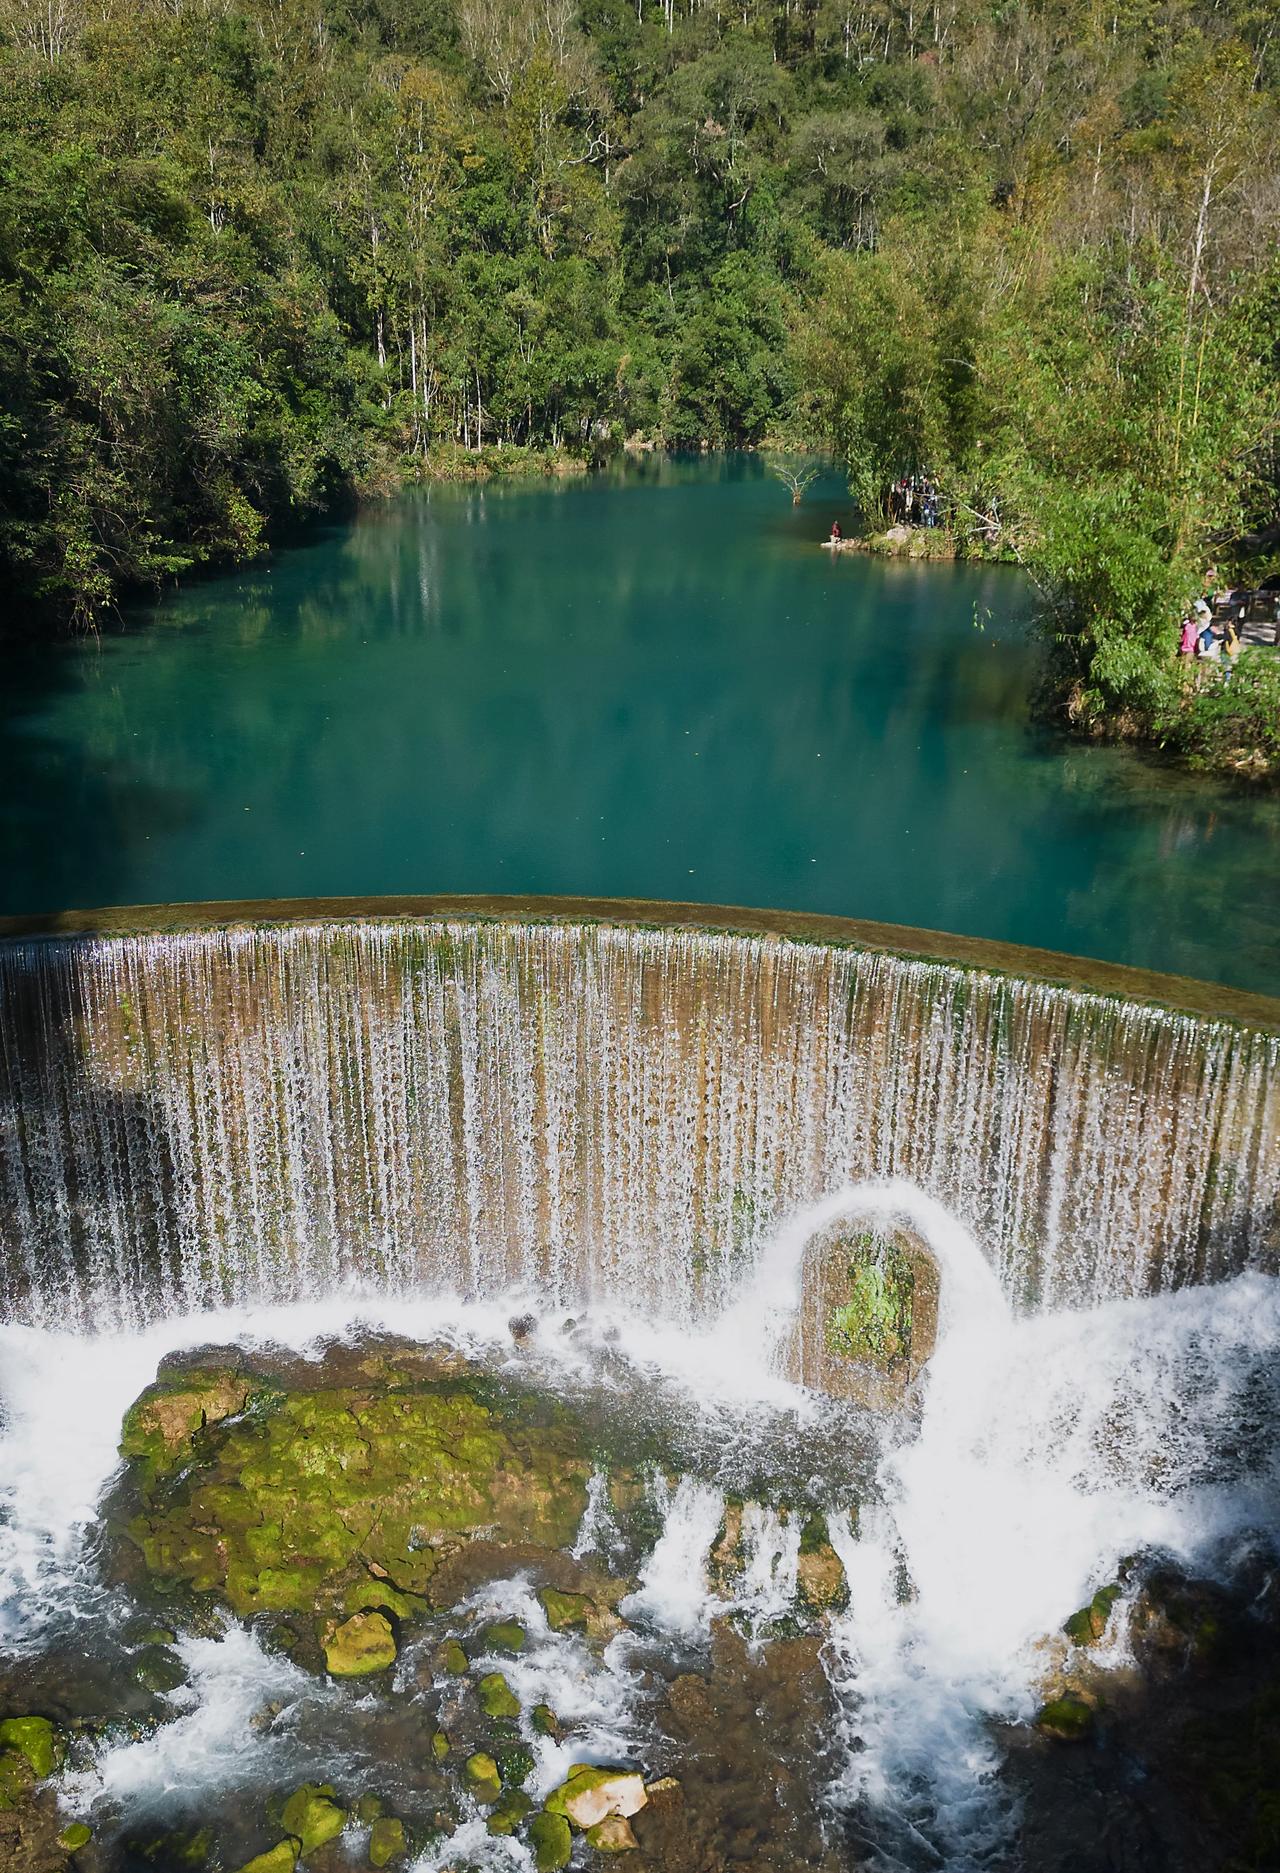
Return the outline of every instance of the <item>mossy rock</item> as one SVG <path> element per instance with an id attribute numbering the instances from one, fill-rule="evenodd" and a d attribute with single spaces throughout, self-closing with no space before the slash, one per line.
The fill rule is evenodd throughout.
<path id="1" fill-rule="evenodd" d="M 284 1840 L 244 1864 L 238 1869 L 238 1873 L 293 1873 L 299 1857 L 299 1847 L 296 1840 Z"/>
<path id="2" fill-rule="evenodd" d="M 322 1630 L 321 1641 L 326 1667 L 330 1674 L 337 1677 L 359 1676 L 387 1669 L 396 1662 L 397 1650 L 394 1630 L 384 1614 L 373 1611 L 357 1614 L 343 1622 L 328 1622 Z"/>
<path id="3" fill-rule="evenodd" d="M 1090 1602 L 1064 1622 L 1063 1631 L 1075 1646 L 1085 1647 L 1103 1637 L 1113 1608 L 1123 1591 L 1122 1583 L 1116 1582 L 1099 1589 Z"/>
<path id="4" fill-rule="evenodd" d="M 187 1671 L 179 1656 L 163 1644 L 148 1645 L 132 1657 L 130 1671 L 134 1681 L 147 1690 L 160 1694 L 168 1693 L 187 1681 Z"/>
<path id="5" fill-rule="evenodd" d="M 464 1768 L 464 1774 L 469 1788 L 475 1799 L 483 1805 L 495 1804 L 500 1799 L 502 1792 L 500 1775 L 496 1761 L 487 1752 L 477 1752 L 468 1758 Z"/>
<path id="6" fill-rule="evenodd" d="M 383 1799 L 373 1792 L 366 1792 L 359 1797 L 355 1805 L 354 1811 L 357 1821 L 368 1826 L 383 1816 L 384 1809 Z"/>
<path id="7" fill-rule="evenodd" d="M 608 1815 L 600 1822 L 586 1830 L 586 1840 L 591 1847 L 599 1852 L 612 1854 L 637 1849 L 638 1843 L 628 1820 L 622 1815 Z"/>
<path id="8" fill-rule="evenodd" d="M 437 1761 L 442 1761 L 448 1756 L 451 1746 L 450 1740 L 446 1732 L 438 1728 L 432 1735 L 430 1746 L 433 1758 Z"/>
<path id="9" fill-rule="evenodd" d="M 520 1702 L 511 1690 L 507 1680 L 501 1672 L 493 1672 L 482 1678 L 477 1685 L 477 1694 L 482 1708 L 487 1716 L 494 1719 L 517 1718 L 520 1713 Z"/>
<path id="10" fill-rule="evenodd" d="M 806 1283 L 805 1325 L 792 1344 L 793 1375 L 836 1396 L 852 1397 L 874 1407 L 893 1408 L 914 1380 L 933 1351 L 936 1338 L 940 1280 L 936 1262 L 923 1241 L 904 1228 L 879 1226 L 855 1231 L 834 1228 L 819 1233 L 808 1253 L 818 1260 Z"/>
<path id="11" fill-rule="evenodd" d="M 533 1850 L 536 1873 L 560 1873 L 568 1865 L 572 1852 L 572 1837 L 568 1820 L 562 1815 L 543 1810 L 533 1816 L 528 1827 L 529 1843 Z"/>
<path id="12" fill-rule="evenodd" d="M 390 1865 L 403 1858 L 408 1850 L 403 1821 L 393 1817 L 381 1817 L 374 1821 L 370 1834 L 368 1857 L 371 1867 L 380 1868 Z"/>
<path id="13" fill-rule="evenodd" d="M 10 1751 L 23 1758 L 36 1778 L 44 1779 L 52 1775 L 60 1760 L 61 1748 L 52 1722 L 40 1716 L 18 1716 L 0 1720 L 0 1749 Z"/>
<path id="14" fill-rule="evenodd" d="M 484 1652 L 498 1652 L 513 1656 L 523 1651 L 526 1641 L 526 1634 L 522 1625 L 512 1619 L 493 1623 L 486 1627 L 481 1636 L 481 1645 Z"/>
<path id="15" fill-rule="evenodd" d="M 222 1369 L 204 1372 L 191 1371 L 156 1381 L 125 1414 L 119 1448 L 121 1455 L 135 1465 L 148 1484 L 178 1468 L 190 1454 L 194 1438 L 208 1426 L 244 1411 L 261 1386 L 246 1374 Z"/>
<path id="16" fill-rule="evenodd" d="M 530 1724 L 536 1734 L 555 1739 L 559 1737 L 561 1726 L 555 1713 L 547 1703 L 539 1703 L 533 1707 L 530 1713 Z"/>
<path id="17" fill-rule="evenodd" d="M 334 1839 L 342 1832 L 347 1820 L 346 1812 L 334 1799 L 335 1790 L 329 1785 L 307 1784 L 295 1791 L 285 1803 L 281 1812 L 281 1822 L 287 1833 L 299 1841 L 304 1855 Z"/>
<path id="18" fill-rule="evenodd" d="M 125 1532 L 156 1580 L 211 1596 L 241 1617 L 318 1613 L 338 1619 L 380 1608 L 403 1620 L 429 1609 L 439 1548 L 476 1538 L 560 1548 L 572 1542 L 585 1506 L 592 1461 L 587 1438 L 568 1408 L 536 1397 L 511 1398 L 467 1375 L 423 1376 L 384 1361 L 360 1384 L 326 1384 L 323 1369 L 265 1385 L 237 1371 L 204 1371 L 149 1387 L 127 1416 L 123 1447 L 131 1462 L 121 1502 L 134 1499 Z"/>
<path id="19" fill-rule="evenodd" d="M 557 1632 L 575 1627 L 585 1627 L 592 1604 L 588 1596 L 544 1587 L 539 1590 L 537 1595 L 552 1630 Z"/>
<path id="20" fill-rule="evenodd" d="M 1043 1734 L 1058 1740 L 1072 1742 L 1085 1740 L 1093 1730 L 1095 1715 L 1093 1707 L 1076 1693 L 1069 1691 L 1045 1704 L 1038 1712 L 1035 1721 L 1036 1728 Z"/>
<path id="21" fill-rule="evenodd" d="M 84 1822 L 72 1822 L 57 1835 L 57 1845 L 73 1855 L 87 1845 L 92 1838 L 92 1829 Z"/>
<path id="22" fill-rule="evenodd" d="M 534 1807 L 533 1800 L 518 1788 L 505 1790 L 497 1804 L 493 1808 L 485 1821 L 488 1834 L 499 1837 L 513 1835 Z"/>
<path id="23" fill-rule="evenodd" d="M 465 1676 L 469 1669 L 469 1660 L 461 1644 L 456 1640 L 449 1640 L 439 1650 L 436 1656 L 437 1668 L 446 1675 L 458 1677 Z"/>
<path id="24" fill-rule="evenodd" d="M 546 1812 L 562 1815 L 582 1832 L 614 1813 L 628 1817 L 646 1804 L 647 1797 L 642 1778 L 638 1773 L 619 1768 L 587 1764 L 576 1764 L 571 1767 L 568 1779 L 545 1799 Z"/>

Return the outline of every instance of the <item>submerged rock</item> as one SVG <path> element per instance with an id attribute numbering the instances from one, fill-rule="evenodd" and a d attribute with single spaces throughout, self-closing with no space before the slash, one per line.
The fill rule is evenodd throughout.
<path id="1" fill-rule="evenodd" d="M 600 1852 L 614 1853 L 637 1849 L 638 1843 L 629 1821 L 620 1814 L 613 1814 L 586 1830 L 586 1838 L 590 1846 Z"/>
<path id="2" fill-rule="evenodd" d="M 509 1836 L 515 1833 L 521 1823 L 534 1807 L 534 1801 L 521 1790 L 517 1788 L 505 1790 L 487 1818 L 485 1827 L 491 1836 Z"/>
<path id="3" fill-rule="evenodd" d="M 497 1804 L 502 1793 L 500 1774 L 497 1763 L 488 1752 L 475 1752 L 465 1763 L 464 1774 L 470 1791 L 476 1800 L 483 1805 Z"/>
<path id="4" fill-rule="evenodd" d="M 525 1646 L 526 1636 L 524 1628 L 513 1619 L 491 1623 L 481 1634 L 481 1647 L 486 1652 L 499 1652 L 511 1655 L 519 1654 Z"/>
<path id="5" fill-rule="evenodd" d="M 374 1670 L 391 1661 L 389 1615 L 405 1619 L 454 1598 L 461 1575 L 435 1582 L 440 1563 L 472 1541 L 566 1547 L 577 1533 L 593 1465 L 586 1436 L 572 1413 L 554 1399 L 506 1390 L 446 1359 L 409 1351 L 360 1357 L 345 1348 L 320 1364 L 298 1364 L 258 1376 L 238 1368 L 165 1375 L 138 1400 L 126 1417 L 122 1448 L 130 1467 L 113 1518 L 154 1578 L 215 1597 L 238 1615 L 318 1613 L 329 1617 L 330 1671 Z M 378 1612 L 384 1626 L 356 1629 L 380 1636 L 374 1662 L 347 1665 L 345 1622 Z M 514 1622 L 501 1622 L 486 1634 L 486 1645 L 518 1651 L 524 1634 Z M 446 1671 L 466 1670 L 466 1658 L 447 1648 Z"/>

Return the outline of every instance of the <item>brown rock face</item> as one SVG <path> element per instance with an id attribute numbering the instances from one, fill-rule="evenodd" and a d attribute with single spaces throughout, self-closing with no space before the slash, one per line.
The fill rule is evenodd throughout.
<path id="1" fill-rule="evenodd" d="M 788 1352 L 788 1372 L 799 1381 L 836 1397 L 849 1398 L 876 1408 L 890 1409 L 902 1402 L 932 1354 L 937 1334 L 939 1275 L 936 1262 L 920 1237 L 902 1226 L 842 1224 L 816 1234 L 806 1246 L 802 1305 Z"/>

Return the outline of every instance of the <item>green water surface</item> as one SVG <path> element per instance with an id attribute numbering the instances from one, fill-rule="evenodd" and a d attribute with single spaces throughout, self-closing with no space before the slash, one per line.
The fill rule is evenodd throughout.
<path id="1" fill-rule="evenodd" d="M 826 554 L 816 543 L 845 503 L 835 477 L 811 490 L 800 509 L 754 457 L 699 462 L 660 460 L 578 483 L 417 491 L 276 555 L 267 567 L 180 590 L 103 638 L 9 656 L 0 719 L 1 911 L 199 899 L 454 891 L 643 896 L 822 911 L 1018 941 L 1275 992 L 1280 984 L 1280 802 L 1183 775 L 1128 752 L 1063 743 L 1030 727 L 1029 591 L 1015 570 L 916 565 Z"/>

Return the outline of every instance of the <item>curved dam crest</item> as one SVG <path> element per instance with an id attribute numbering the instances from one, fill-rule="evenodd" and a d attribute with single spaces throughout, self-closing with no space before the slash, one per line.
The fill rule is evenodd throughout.
<path id="1" fill-rule="evenodd" d="M 1081 1305 L 1277 1265 L 1280 1174 L 1280 1039 L 1267 1002 L 1193 984 L 1156 983 L 1235 1019 L 1141 1001 L 1146 978 L 1098 966 L 1099 990 L 1014 974 L 1020 953 L 954 940 L 955 962 L 868 945 L 865 926 L 664 906 L 439 905 L 415 911 L 325 903 L 118 914 L 135 926 L 0 940 L 0 1306 L 9 1320 L 106 1328 L 224 1304 L 288 1301 L 350 1287 L 387 1291 L 436 1286 L 482 1296 L 525 1285 L 568 1306 L 599 1297 L 681 1319 L 719 1313 L 785 1214 L 862 1179 L 906 1179 L 945 1205 L 973 1231 L 1017 1306 Z M 953 942 L 903 930 L 902 947 Z"/>

